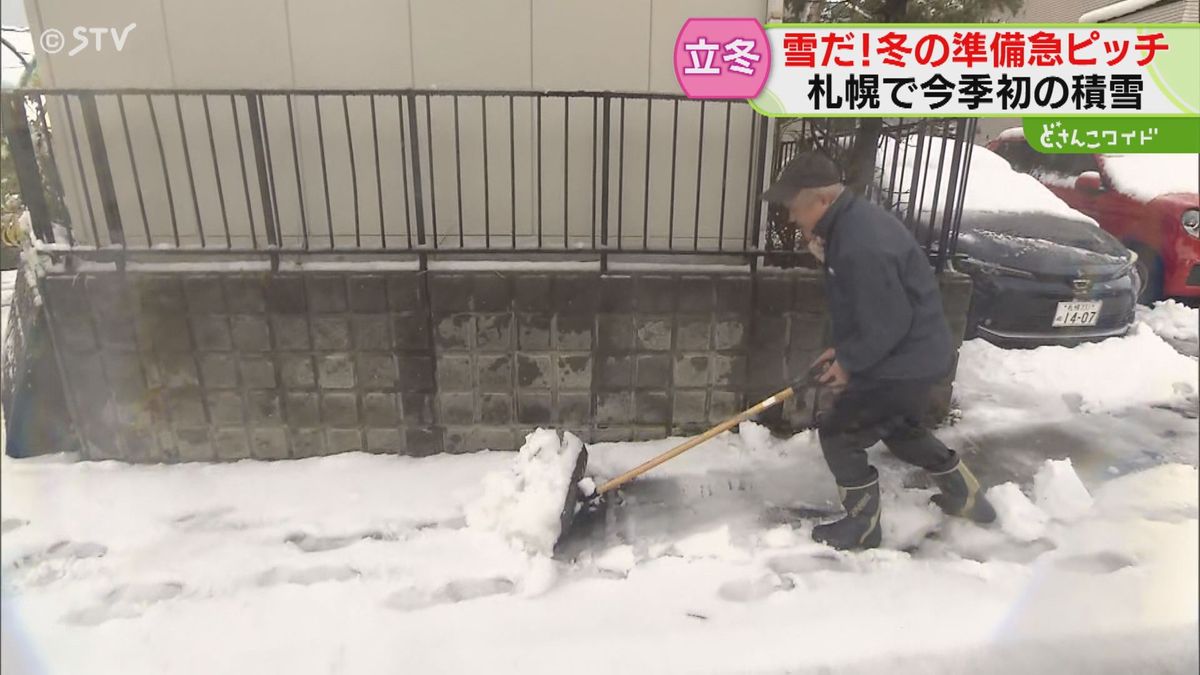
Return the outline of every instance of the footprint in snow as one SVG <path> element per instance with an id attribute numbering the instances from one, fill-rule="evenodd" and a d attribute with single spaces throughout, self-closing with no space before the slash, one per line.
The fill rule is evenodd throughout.
<path id="1" fill-rule="evenodd" d="M 511 593 L 516 586 L 510 579 L 498 578 L 463 579 L 450 582 L 432 591 L 418 588 L 406 588 L 390 594 L 384 603 L 389 607 L 403 611 L 413 611 L 437 605 L 455 603 L 495 595 Z"/>
<path id="2" fill-rule="evenodd" d="M 359 571 L 349 566 L 329 565 L 320 565 L 309 567 L 299 568 L 277 567 L 269 569 L 258 575 L 257 582 L 260 586 L 269 586 L 283 584 L 309 585 L 332 581 L 347 581 L 362 575 Z"/>
<path id="3" fill-rule="evenodd" d="M 29 524 L 30 521 L 18 518 L 7 518 L 0 522 L 0 534 L 6 534 Z"/>
<path id="4" fill-rule="evenodd" d="M 387 526 L 382 530 L 372 530 L 327 536 L 305 532 L 294 532 L 283 538 L 284 541 L 307 553 L 343 549 L 347 546 L 368 538 L 376 542 L 402 542 L 410 533 L 439 528 L 459 528 L 465 525 L 460 523 L 461 518 L 442 522 L 432 521 L 424 521 L 408 524 Z"/>
<path id="5" fill-rule="evenodd" d="M 107 549 L 104 545 L 92 542 L 60 541 L 41 551 L 24 556 L 13 562 L 13 568 L 28 568 L 52 561 L 65 561 L 101 557 L 107 553 Z"/>
<path id="6" fill-rule="evenodd" d="M 802 555 L 798 554 L 777 557 L 767 561 L 767 567 L 777 574 L 801 574 L 822 571 L 849 571 L 845 561 L 832 554 L 824 554 Z"/>
<path id="7" fill-rule="evenodd" d="M 1092 554 L 1071 556 L 1056 560 L 1054 564 L 1058 568 L 1070 571 L 1097 574 L 1108 574 L 1137 564 L 1136 560 L 1128 556 L 1118 553 L 1106 551 L 1102 551 Z"/>
<path id="8" fill-rule="evenodd" d="M 190 532 L 213 532 L 243 530 L 249 527 L 246 523 L 228 518 L 235 510 L 233 507 L 218 507 L 215 508 L 182 515 L 173 519 L 172 524 L 182 530 Z"/>
<path id="9" fill-rule="evenodd" d="M 754 602 L 765 598 L 778 591 L 785 591 L 793 589 L 795 585 L 793 581 L 770 572 L 754 579 L 732 581 L 722 584 L 718 590 L 718 595 L 723 599 L 735 602 Z"/>
<path id="10" fill-rule="evenodd" d="M 369 531 L 364 533 L 336 536 L 319 536 L 301 532 L 289 534 L 284 541 L 297 547 L 302 551 L 309 553 L 340 549 L 362 540 L 374 540 L 395 539 L 395 537 L 389 537 L 378 531 Z"/>
<path id="11" fill-rule="evenodd" d="M 133 618 L 140 616 L 152 605 L 172 599 L 180 595 L 184 588 L 183 584 L 176 582 L 130 584 L 116 587 L 104 595 L 97 604 L 73 611 L 64 616 L 64 621 L 71 624 L 85 626 L 94 626 L 114 619 Z"/>

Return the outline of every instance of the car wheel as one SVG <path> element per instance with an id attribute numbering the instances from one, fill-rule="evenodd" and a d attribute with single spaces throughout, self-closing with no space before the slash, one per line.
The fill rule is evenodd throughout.
<path id="1" fill-rule="evenodd" d="M 1129 247 L 1139 256 L 1136 266 L 1140 283 L 1138 291 L 1138 303 L 1147 305 L 1162 298 L 1163 284 L 1163 266 L 1161 258 L 1152 250 L 1142 245 L 1134 245 Z"/>

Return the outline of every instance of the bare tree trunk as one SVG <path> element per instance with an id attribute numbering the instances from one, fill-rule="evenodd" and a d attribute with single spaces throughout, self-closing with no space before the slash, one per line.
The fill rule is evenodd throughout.
<path id="1" fill-rule="evenodd" d="M 846 167 L 846 177 L 847 185 L 858 194 L 863 194 L 873 177 L 876 152 L 882 127 L 882 120 L 878 118 L 863 118 L 859 122 L 853 147 L 849 155 Z M 902 22 L 907 13 L 908 0 L 885 0 L 880 21 L 886 23 Z"/>

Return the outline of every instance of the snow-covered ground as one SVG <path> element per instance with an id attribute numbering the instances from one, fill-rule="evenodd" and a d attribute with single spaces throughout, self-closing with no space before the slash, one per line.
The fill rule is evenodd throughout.
<path id="1" fill-rule="evenodd" d="M 623 490 L 623 503 L 576 523 L 555 560 L 536 553 L 528 529 L 497 528 L 493 515 L 513 502 L 505 479 L 519 456 L 507 452 L 418 458 L 355 454 L 281 462 L 139 466 L 51 457 L 0 461 L 0 511 L 4 673 L 317 673 L 556 672 L 619 668 L 631 672 L 1160 673 L 1195 672 L 1198 665 L 1197 361 L 1162 341 L 1152 319 L 1128 337 L 1080 347 L 1006 351 L 975 340 L 963 348 L 956 388 L 957 421 L 938 432 L 976 467 L 1001 517 L 988 528 L 946 518 L 928 504 L 929 480 L 877 448 L 871 452 L 884 480 L 884 549 L 856 554 L 838 553 L 808 540 L 812 525 L 835 511 L 836 493 L 815 441 L 807 432 L 782 442 L 750 422 L 660 467 Z M 671 446 L 678 438 L 652 442 L 589 445 L 591 475 L 608 478 Z"/>

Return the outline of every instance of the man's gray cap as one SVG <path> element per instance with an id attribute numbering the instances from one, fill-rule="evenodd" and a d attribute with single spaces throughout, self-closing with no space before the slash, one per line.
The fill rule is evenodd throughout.
<path id="1" fill-rule="evenodd" d="M 809 151 L 798 154 L 787 165 L 775 181 L 761 196 L 764 201 L 779 204 L 788 204 L 797 193 L 803 189 L 827 186 L 842 182 L 842 175 L 836 164 L 824 154 Z"/>

